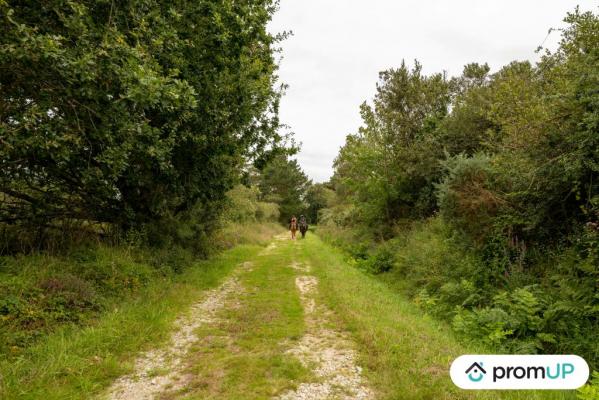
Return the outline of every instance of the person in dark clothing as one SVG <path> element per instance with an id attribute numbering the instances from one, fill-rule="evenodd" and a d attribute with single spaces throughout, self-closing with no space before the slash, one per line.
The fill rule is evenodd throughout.
<path id="1" fill-rule="evenodd" d="M 299 229 L 302 235 L 302 238 L 305 238 L 305 235 L 308 229 L 308 226 L 307 221 L 304 215 L 301 215 L 299 219 Z"/>

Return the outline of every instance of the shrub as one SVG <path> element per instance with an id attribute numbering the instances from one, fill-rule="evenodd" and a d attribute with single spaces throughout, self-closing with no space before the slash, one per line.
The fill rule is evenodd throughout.
<path id="1" fill-rule="evenodd" d="M 431 315 L 451 321 L 454 329 L 468 340 L 491 346 L 499 351 L 526 353 L 559 353 L 568 352 L 584 355 L 591 366 L 595 366 L 599 357 L 599 344 L 592 339 L 599 328 L 599 300 L 596 296 L 597 258 L 596 246 L 597 234 L 590 227 L 569 239 L 576 247 L 565 243 L 563 249 L 529 252 L 526 268 L 519 264 L 514 256 L 495 254 L 490 259 L 484 254 L 491 248 L 476 249 L 449 227 L 442 218 L 432 218 L 422 223 L 413 223 L 411 228 L 392 240 L 378 245 L 364 236 L 359 240 L 360 234 L 327 225 L 321 226 L 322 236 L 329 240 L 343 241 L 354 265 L 369 272 L 378 273 L 392 263 L 392 268 L 382 275 L 383 279 L 412 298 L 414 302 Z"/>
<path id="2" fill-rule="evenodd" d="M 75 249 L 67 256 L 33 255 L 14 257 L 3 257 L 0 261 L 0 354 L 18 354 L 22 349 L 31 345 L 40 337 L 64 325 L 73 324 L 82 325 L 108 307 L 118 303 L 122 299 L 132 295 L 155 279 L 166 276 L 172 276 L 173 272 L 191 263 L 189 251 L 181 252 L 176 248 L 168 252 L 156 250 L 151 251 L 130 247 L 112 247 L 95 245 Z"/>
<path id="3" fill-rule="evenodd" d="M 262 222 L 273 222 L 278 221 L 280 216 L 279 205 L 275 203 L 267 202 L 257 202 L 256 219 Z"/>
<path id="4" fill-rule="evenodd" d="M 79 323 L 92 313 L 102 310 L 104 305 L 104 299 L 99 295 L 91 282 L 70 273 L 65 273 L 54 271 L 47 271 L 51 274 L 37 277 L 12 276 L 8 279 L 4 279 L 0 284 L 0 319 L 2 323 L 0 327 L 0 353 L 10 350 L 15 351 L 30 344 L 38 337 L 60 324 L 69 323 Z"/>
<path id="5" fill-rule="evenodd" d="M 437 295 L 441 287 L 450 281 L 455 282 L 465 279 L 475 282 L 478 271 L 478 259 L 475 254 L 469 252 L 460 237 L 452 234 L 443 220 L 439 218 L 432 218 L 424 222 L 413 224 L 411 230 L 404 232 L 404 238 L 394 241 L 395 245 L 396 267 L 392 273 L 396 280 L 403 282 L 402 286 L 407 296 L 414 296 L 423 286 L 433 295 Z"/>
<path id="6" fill-rule="evenodd" d="M 96 291 L 90 282 L 71 274 L 67 273 L 44 278 L 38 285 L 38 286 L 48 298 L 55 298 L 52 303 L 57 304 L 62 303 L 67 308 L 77 311 L 81 311 L 87 309 L 92 309 L 98 307 L 97 302 L 97 296 Z"/>
<path id="7" fill-rule="evenodd" d="M 222 219 L 223 223 L 233 223 L 237 224 L 250 223 L 258 221 L 263 222 L 272 222 L 277 221 L 280 216 L 279 205 L 275 203 L 258 201 L 260 191 L 257 186 L 248 187 L 240 184 L 227 192 L 227 197 L 228 203 L 223 214 Z"/>
<path id="8" fill-rule="evenodd" d="M 152 258 L 150 264 L 157 268 L 164 271 L 167 275 L 169 272 L 180 273 L 185 269 L 190 267 L 193 263 L 195 258 L 190 251 L 179 246 L 174 246 L 170 248 L 156 249 L 153 251 L 155 255 Z"/>
<path id="9" fill-rule="evenodd" d="M 256 223 L 247 225 L 241 224 L 233 224 L 229 223 L 220 228 L 212 238 L 212 243 L 215 250 L 221 250 L 230 248 L 240 244 L 265 245 L 271 241 L 274 235 L 284 232 L 284 228 L 280 224 L 271 222 L 269 223 Z"/>
<path id="10" fill-rule="evenodd" d="M 395 257 L 393 251 L 389 247 L 383 245 L 376 250 L 375 253 L 364 261 L 364 265 L 367 271 L 374 274 L 378 274 L 390 271 L 394 267 L 395 261 Z"/>
<path id="11" fill-rule="evenodd" d="M 505 339 L 514 332 L 506 328 L 506 321 L 508 314 L 503 310 L 496 308 L 485 307 L 480 309 L 470 310 L 462 308 L 458 308 L 452 322 L 453 329 L 465 338 L 483 343 L 494 348 L 498 348 L 505 343 Z"/>
<path id="12" fill-rule="evenodd" d="M 476 287 L 471 280 L 463 279 L 458 282 L 451 280 L 444 284 L 432 295 L 426 288 L 422 288 L 415 296 L 413 300 L 430 314 L 444 318 L 452 318 L 458 309 L 463 307 L 468 309 L 479 305 L 485 300 L 480 290 Z"/>
<path id="13" fill-rule="evenodd" d="M 227 198 L 229 203 L 224 216 L 224 219 L 228 221 L 234 221 L 239 223 L 248 222 L 252 222 L 256 220 L 256 214 L 258 210 L 257 202 L 258 202 L 259 189 L 256 187 L 247 187 L 243 185 L 238 185 L 227 192 Z"/>
<path id="14" fill-rule="evenodd" d="M 460 155 L 450 158 L 444 162 L 447 174 L 444 180 L 437 187 L 437 195 L 441 214 L 449 223 L 468 234 L 475 242 L 482 243 L 487 237 L 493 226 L 493 218 L 497 215 L 499 207 L 506 201 L 497 192 L 495 188 L 494 176 L 496 175 L 491 166 L 491 160 L 487 155 L 478 154 L 472 157 L 467 157 Z"/>

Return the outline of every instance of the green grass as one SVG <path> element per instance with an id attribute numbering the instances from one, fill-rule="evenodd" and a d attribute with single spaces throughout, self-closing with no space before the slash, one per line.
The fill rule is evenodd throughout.
<path id="1" fill-rule="evenodd" d="M 386 283 L 347 264 L 342 253 L 310 233 L 305 240 L 279 242 L 277 248 L 269 252 L 262 252 L 263 246 L 240 245 L 210 260 L 197 263 L 178 276 L 152 280 L 130 297 L 106 310 L 86 326 L 64 325 L 15 356 L 0 360 L 0 399 L 88 399 L 100 395 L 118 377 L 132 371 L 135 356 L 145 350 L 166 344 L 175 319 L 201 298 L 207 288 L 216 287 L 241 262 L 252 261 L 251 268 L 238 272 L 240 288 L 219 312 L 217 322 L 203 325 L 197 330 L 199 340 L 186 357 L 190 378 L 184 392 L 162 394 L 161 399 L 268 399 L 292 389 L 302 382 L 311 382 L 318 378 L 295 358 L 285 353 L 305 334 L 304 314 L 295 284 L 295 278 L 300 272 L 288 267 L 294 261 L 311 265 L 311 271 L 320 281 L 318 299 L 334 312 L 330 318 L 335 327 L 347 330 L 355 340 L 361 365 L 370 386 L 380 399 L 574 399 L 573 392 L 536 391 L 486 392 L 460 390 L 451 383 L 448 372 L 451 361 L 461 354 L 490 352 L 460 344 L 446 324 L 424 315 L 421 310 Z M 152 372 L 158 375 L 168 372 L 158 369 Z"/>
<path id="2" fill-rule="evenodd" d="M 184 399 L 267 399 L 293 388 L 299 383 L 311 379 L 311 374 L 294 358 L 284 353 L 293 343 L 300 338 L 304 330 L 303 310 L 296 291 L 294 270 L 289 267 L 294 257 L 288 241 L 275 251 L 254 258 L 251 269 L 238 275 L 242 289 L 220 314 L 220 323 L 203 325 L 197 332 L 200 341 L 191 352 L 189 371 L 194 377 L 185 392 Z"/>
<path id="3" fill-rule="evenodd" d="M 347 265 L 341 252 L 324 243 L 315 235 L 309 235 L 298 256 L 312 265 L 314 273 L 320 280 L 322 300 L 335 311 L 340 321 L 353 335 L 357 341 L 366 375 L 381 399 L 435 399 L 490 398 L 525 399 L 561 399 L 574 398 L 573 392 L 537 391 L 508 391 L 498 392 L 464 391 L 454 386 L 449 377 L 449 367 L 453 359 L 462 354 L 477 353 L 493 353 L 480 349 L 468 348 L 460 344 L 454 337 L 449 326 L 424 315 L 417 307 L 377 278 Z"/>
<path id="4" fill-rule="evenodd" d="M 131 361 L 138 352 L 161 343 L 167 339 L 175 318 L 200 297 L 205 289 L 215 286 L 239 263 L 255 257 L 261 246 L 239 246 L 211 260 L 197 263 L 175 279 L 154 280 L 134 297 L 104 313 L 88 327 L 64 326 L 27 349 L 18 356 L 0 361 L 0 399 L 87 399 L 101 392 L 115 378 L 132 370 Z"/>

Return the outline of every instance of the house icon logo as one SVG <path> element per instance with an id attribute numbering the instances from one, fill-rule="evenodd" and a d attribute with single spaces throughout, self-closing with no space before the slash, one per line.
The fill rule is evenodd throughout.
<path id="1" fill-rule="evenodd" d="M 464 372 L 468 375 L 468 379 L 473 382 L 477 382 L 481 381 L 486 373 L 485 369 L 482 366 L 482 362 L 478 363 L 479 362 L 475 362 Z"/>

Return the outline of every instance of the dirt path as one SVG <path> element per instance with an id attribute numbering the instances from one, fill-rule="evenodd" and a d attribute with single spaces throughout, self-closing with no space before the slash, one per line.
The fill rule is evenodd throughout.
<path id="1" fill-rule="evenodd" d="M 263 256 L 266 255 L 270 255 L 274 252 L 279 248 L 281 244 L 288 240 L 289 240 L 289 234 L 285 233 L 278 235 L 274 237 L 272 242 L 263 250 L 259 254 Z"/>
<path id="2" fill-rule="evenodd" d="M 117 379 L 104 396 L 110 400 L 137 400 L 189 398 L 240 398 L 271 398 L 279 400 L 370 399 L 374 397 L 363 377 L 361 368 L 357 364 L 356 346 L 347 333 L 333 326 L 333 313 L 318 301 L 318 282 L 309 265 L 298 261 L 295 255 L 304 244 L 299 241 L 291 242 L 286 234 L 278 236 L 251 261 L 241 264 L 229 278 L 217 288 L 207 292 L 202 300 L 193 306 L 187 314 L 178 318 L 168 346 L 143 353 L 135 360 L 133 373 Z M 250 386 L 254 392 L 244 392 Z"/>
<path id="3" fill-rule="evenodd" d="M 318 279 L 311 275 L 299 275 L 295 281 L 304 308 L 307 331 L 297 344 L 287 353 L 298 358 L 304 366 L 313 370 L 319 381 L 302 383 L 297 389 L 283 394 L 279 399 L 284 400 L 357 399 L 370 399 L 374 396 L 361 377 L 362 369 L 356 363 L 355 345 L 346 333 L 332 328 L 330 318 L 331 312 L 324 306 L 317 303 L 315 297 L 318 291 Z M 310 273 L 310 266 L 295 262 L 290 266 L 295 270 L 306 273 Z"/>
<path id="4" fill-rule="evenodd" d="M 143 400 L 239 400 L 402 399 L 563 399 L 576 397 L 574 392 L 506 392 L 462 391 L 451 382 L 448 372 L 451 361 L 470 350 L 454 340 L 446 325 L 426 316 L 393 288 L 347 263 L 344 255 L 311 233 L 303 240 L 291 241 L 287 233 L 275 238 L 268 246 L 244 245 L 230 250 L 187 271 L 175 284 L 146 295 L 147 303 L 134 303 L 99 322 L 97 328 L 57 337 L 39 349 L 51 351 L 52 356 L 35 352 L 35 360 L 22 359 L 23 365 L 4 363 L 0 380 L 0 397 L 4 399 Z M 138 343 L 145 343 L 144 351 L 124 365 L 114 364 Z M 165 332 L 167 319 L 173 322 L 172 330 L 159 345 L 152 346 L 148 331 L 153 338 Z M 117 371 L 131 372 L 111 382 L 105 381 Z M 167 318 L 166 310 L 187 310 L 187 312 Z M 11 395 L 3 396 L 7 386 Z"/>
<path id="5" fill-rule="evenodd" d="M 169 347 L 151 350 L 138 357 L 135 362 L 135 369 L 133 373 L 119 378 L 109 389 L 107 398 L 111 400 L 146 400 L 151 399 L 166 391 L 175 391 L 183 388 L 190 377 L 184 372 L 185 368 L 184 360 L 189 350 L 198 339 L 194 331 L 204 324 L 211 324 L 217 321 L 216 314 L 229 301 L 232 294 L 238 294 L 242 289 L 238 276 L 240 271 L 246 271 L 251 268 L 252 262 L 247 262 L 240 265 L 236 272 L 217 288 L 207 292 L 205 298 L 191 307 L 187 315 L 181 316 L 175 323 L 177 328 L 171 335 Z"/>

